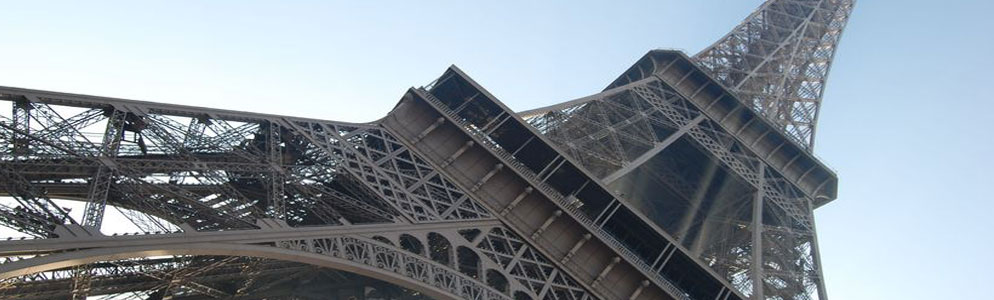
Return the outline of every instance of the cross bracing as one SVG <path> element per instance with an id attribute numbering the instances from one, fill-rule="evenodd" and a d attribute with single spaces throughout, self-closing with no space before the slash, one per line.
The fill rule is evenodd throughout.
<path id="1" fill-rule="evenodd" d="M 393 255 L 416 250 L 403 248 L 406 240 L 426 245 L 441 239 L 452 246 L 420 251 L 427 268 L 440 259 L 442 269 L 409 276 L 434 276 L 428 281 L 450 282 L 457 280 L 477 282 L 476 290 L 465 290 L 465 284 L 449 287 L 452 296 L 485 299 L 509 297 L 584 299 L 587 293 L 563 273 L 548 273 L 549 262 L 514 235 L 489 221 L 467 227 L 480 232 L 471 241 L 454 231 L 430 232 L 445 235 L 431 240 L 428 235 L 409 239 L 416 231 L 433 229 L 432 224 L 454 220 L 494 220 L 490 213 L 377 124 L 351 124 L 225 111 L 5 88 L 2 96 L 13 106 L 25 107 L 28 125 L 17 129 L 6 115 L 2 123 L 6 195 L 14 199 L 4 205 L 2 222 L 36 238 L 10 241 L 2 248 L 12 263 L 51 256 L 38 245 L 21 247 L 32 251 L 12 253 L 16 243 L 50 242 L 67 247 L 56 250 L 78 255 L 126 244 L 129 239 L 176 235 L 189 242 L 191 233 L 232 232 L 240 236 L 259 235 L 243 231 L 258 228 L 332 226 L 355 229 L 370 224 L 398 224 L 406 236 L 371 235 L 365 240 L 342 237 L 331 240 L 346 245 L 384 243 L 398 245 Z M 120 208 L 140 232 L 124 236 L 103 237 L 100 223 L 88 224 L 75 219 L 53 199 L 69 199 L 104 205 L 89 205 L 86 210 Z M 95 261 L 89 264 L 51 269 L 71 278 L 73 293 L 86 295 L 95 283 L 103 282 L 93 264 L 113 269 L 113 262 Z M 109 138 L 102 138 L 96 129 L 105 128 L 115 114 L 125 121 L 116 153 L 98 151 Z M 90 201 L 100 173 L 108 169 L 112 175 L 100 201 Z M 458 272 L 459 249 L 476 257 L 475 271 Z M 234 291 L 190 291 L 180 283 L 174 293 L 230 294 Z M 302 240 L 285 240 L 287 234 L 280 234 L 281 238 L 266 242 L 277 246 L 297 243 Z M 275 177 L 282 180 L 278 194 L 268 183 Z M 55 135 L 48 131 L 55 125 L 71 133 Z M 495 293 L 490 284 L 503 282 L 503 293 Z M 82 241 L 110 240 L 103 245 L 87 245 Z M 438 273 L 450 265 L 449 280 Z M 118 137 L 118 131 L 104 129 L 103 134 Z M 25 139 L 7 139 L 17 135 Z"/>
<path id="2" fill-rule="evenodd" d="M 465 139 L 481 133 L 461 117 L 444 122 L 438 117 L 416 135 L 409 131 L 415 124 L 404 120 L 406 111 L 433 106 L 441 117 L 497 102 L 491 97 L 453 111 L 428 104 L 441 101 L 426 90 L 412 90 L 395 112 L 379 123 L 355 124 L 235 112 L 29 90 L 3 88 L 6 102 L 28 108 L 27 115 L 36 122 L 20 129 L 2 123 L 6 135 L 28 137 L 23 141 L 10 139 L 5 163 L 14 184 L 3 192 L 15 200 L 4 213 L 4 223 L 36 238 L 1 242 L 9 262 L 0 268 L 4 278 L 16 281 L 40 272 L 65 272 L 70 279 L 73 297 L 86 297 L 102 273 L 91 265 L 116 260 L 165 255 L 183 256 L 228 255 L 307 262 L 306 258 L 319 253 L 325 267 L 338 268 L 413 288 L 405 283 L 415 280 L 432 286 L 419 291 L 437 297 L 496 299 L 507 297 L 541 299 L 636 298 L 742 298 L 671 244 L 661 231 L 652 231 L 665 246 L 654 262 L 639 249 L 645 241 L 619 241 L 622 220 L 606 216 L 599 221 L 588 211 L 579 211 L 559 184 L 563 158 L 541 178 L 500 155 L 494 157 L 520 173 L 501 172 L 502 166 L 477 175 L 481 163 L 464 160 L 481 154 L 481 147 L 465 150 L 466 143 L 443 161 L 438 158 L 445 143 L 424 143 L 454 129 L 463 132 Z M 92 110 L 114 111 L 122 120 L 120 140 L 117 130 L 104 130 L 111 138 L 92 139 L 83 133 L 70 138 L 50 138 L 38 124 L 66 123 L 72 113 L 110 117 L 116 114 L 92 114 Z M 53 199 L 68 199 L 100 204 L 97 209 L 119 208 L 141 233 L 105 237 L 100 231 L 102 223 L 79 222 Z M 541 201 L 555 201 L 561 208 L 537 223 L 522 223 Z M 502 195 L 510 176 L 529 186 L 541 197 Z M 484 92 L 458 71 L 450 70 L 434 89 L 449 89 L 453 82 Z M 97 176 L 107 168 L 111 175 L 102 201 L 91 201 Z M 508 121 L 514 114 L 504 108 L 500 122 L 490 120 L 493 129 L 524 127 L 522 121 Z M 202 288 L 192 291 L 186 288 L 159 292 L 229 295 L 237 291 Z M 475 142 L 501 152 L 504 137 L 496 135 Z M 117 140 L 116 152 L 97 151 L 107 140 Z M 333 226 L 330 231 L 299 237 L 316 226 Z M 80 126 L 106 128 L 109 120 L 97 120 Z M 276 175 L 283 179 L 279 194 L 269 184 Z M 570 222 L 580 222 L 589 233 L 573 231 Z M 433 229 L 424 237 L 407 238 L 403 235 Z M 456 95 L 438 94 L 445 101 L 464 101 Z M 343 265 L 344 261 L 363 264 L 357 271 Z M 37 107 L 57 114 L 32 115 Z M 514 217 L 511 227 L 493 222 Z M 279 138 L 278 147 L 268 147 L 273 135 Z M 575 240 L 565 239 L 564 229 L 575 235 Z M 630 278 L 632 267 L 644 275 Z M 367 225 L 379 228 L 362 236 Z M 454 228 L 436 228 L 458 220 Z M 614 206 L 618 210 L 617 199 L 604 198 Z M 89 128 L 72 128 L 76 132 L 88 132 Z"/>
<path id="3" fill-rule="evenodd" d="M 689 57 L 677 52 L 657 50 L 646 55 L 607 90 L 599 94 L 519 113 L 554 143 L 676 239 L 693 254 L 742 292 L 755 298 L 824 299 L 825 295 L 818 258 L 812 209 L 835 198 L 835 175 L 806 151 L 790 141 L 760 115 L 745 108 L 733 93 L 717 83 Z"/>
<path id="4" fill-rule="evenodd" d="M 825 299 L 812 209 L 835 199 L 836 175 L 810 154 L 818 108 L 832 54 L 852 5 L 851 1 L 770 0 L 721 41 L 692 58 L 675 51 L 651 51 L 601 93 L 549 107 L 515 114 L 455 67 L 425 88 L 411 89 L 388 116 L 373 123 L 357 124 L 0 87 L 0 100 L 10 106 L 0 117 L 0 211 L 0 223 L 24 237 L 0 241 L 0 298 L 215 299 L 426 299 Z M 104 235 L 123 225 L 106 223 L 108 208 L 120 213 L 133 233 Z"/>
<path id="5" fill-rule="evenodd" d="M 843 30 L 856 0 L 768 0 L 727 35 L 699 53 L 694 57 L 701 66 L 709 70 L 715 79 L 731 89 L 752 109 L 765 116 L 795 142 L 810 151 L 813 147 L 818 116 L 829 70 Z"/>

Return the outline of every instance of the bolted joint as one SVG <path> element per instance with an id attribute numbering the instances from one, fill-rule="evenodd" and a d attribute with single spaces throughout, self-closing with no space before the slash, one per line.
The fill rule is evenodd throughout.
<path id="1" fill-rule="evenodd" d="M 613 257 L 611 261 L 604 269 L 596 278 L 591 284 L 591 285 L 595 286 L 599 284 L 606 276 L 617 264 L 619 261 L 620 263 L 620 258 L 616 256 L 614 257 Z"/>
<path id="2" fill-rule="evenodd" d="M 519 193 L 519 194 L 508 206 L 503 209 L 500 213 L 502 216 L 507 214 L 508 213 L 515 207 L 526 197 L 531 193 L 533 192 L 534 188 L 529 186 L 530 187 L 525 188 L 523 192 Z"/>
<path id="3" fill-rule="evenodd" d="M 649 284 L 650 282 L 647 280 L 642 280 L 640 284 L 628 299 L 631 300 L 635 300 Z"/>
<path id="4" fill-rule="evenodd" d="M 560 261 L 560 262 L 565 264 L 566 262 L 570 260 L 583 245 L 592 238 L 592 235 L 589 233 L 583 235 L 582 239 L 578 240 L 575 244 Z"/>
<path id="5" fill-rule="evenodd" d="M 484 184 L 498 172 L 504 168 L 504 165 L 501 163 L 499 163 L 495 165 L 494 169 L 493 169 L 485 175 L 471 188 L 471 192 L 475 192 Z"/>
<path id="6" fill-rule="evenodd" d="M 460 156 L 471 147 L 475 144 L 471 139 L 470 141 L 468 141 L 454 153 L 447 158 L 441 165 L 444 167 L 448 166 L 450 164 L 456 159 Z"/>
<path id="7" fill-rule="evenodd" d="M 545 222 L 531 235 L 531 239 L 535 239 L 551 225 L 558 217 L 562 215 L 562 210 L 556 210 L 551 216 L 547 218 Z"/>
<path id="8" fill-rule="evenodd" d="M 445 119 L 442 117 L 440 117 L 428 127 L 418 134 L 413 141 L 413 143 L 417 143 L 420 141 L 434 130 L 439 126 L 444 123 Z"/>

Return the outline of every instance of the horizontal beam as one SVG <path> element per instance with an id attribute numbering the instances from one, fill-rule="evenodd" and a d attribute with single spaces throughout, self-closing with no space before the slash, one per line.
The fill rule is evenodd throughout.
<path id="1" fill-rule="evenodd" d="M 249 230 L 240 230 L 209 232 L 188 232 L 157 234 L 106 236 L 93 236 L 78 238 L 60 238 L 0 241 L 0 254 L 5 256 L 37 254 L 79 249 L 123 247 L 145 247 L 150 246 L 195 243 L 225 243 L 248 244 L 349 235 L 400 232 L 409 233 L 413 231 L 430 231 L 450 229 L 482 228 L 501 226 L 499 221 L 492 219 L 466 221 L 447 221 L 432 223 L 421 223 L 414 227 L 410 224 L 400 223 L 308 227 L 288 228 L 290 227 Z"/>

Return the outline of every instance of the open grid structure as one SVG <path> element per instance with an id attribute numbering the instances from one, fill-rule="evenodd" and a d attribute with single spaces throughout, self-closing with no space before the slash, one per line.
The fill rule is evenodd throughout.
<path id="1" fill-rule="evenodd" d="M 0 223 L 15 234 L 0 243 L 0 299 L 14 299 L 428 299 L 826 299 L 812 210 L 836 198 L 837 176 L 811 153 L 818 108 L 832 57 L 853 3 L 845 0 L 769 0 L 720 41 L 693 57 L 671 50 L 652 50 L 599 94 L 523 112 L 513 112 L 455 66 L 427 86 L 409 89 L 389 115 L 375 122 L 358 124 L 23 89 L 0 87 L 0 100 L 10 108 L 0 121 Z"/>

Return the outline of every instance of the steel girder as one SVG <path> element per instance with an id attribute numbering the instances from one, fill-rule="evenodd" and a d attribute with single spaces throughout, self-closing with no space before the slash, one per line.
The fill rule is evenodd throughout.
<path id="1" fill-rule="evenodd" d="M 316 267 L 269 260 L 241 258 L 199 256 L 201 257 L 177 257 L 153 259 L 137 259 L 98 263 L 86 267 L 91 270 L 90 296 L 111 295 L 136 292 L 140 293 L 160 290 L 171 285 L 179 289 L 196 289 L 208 294 L 232 296 L 223 290 L 225 285 L 235 281 L 257 289 L 260 285 L 252 286 L 251 281 L 265 282 L 274 281 L 281 276 L 298 276 L 302 273 L 315 273 Z M 42 299 L 67 298 L 71 296 L 72 272 L 64 269 L 42 273 L 44 277 L 37 276 L 5 281 L 0 291 L 0 297 L 19 299 Z"/>
<path id="2" fill-rule="evenodd" d="M 495 197 L 486 181 L 500 170 L 465 178 L 470 170 L 458 171 L 460 180 L 475 180 L 474 184 L 452 182 L 453 171 L 438 172 L 439 161 L 427 162 L 420 154 L 428 149 L 410 149 L 411 140 L 399 141 L 389 130 L 376 124 L 353 124 L 252 114 L 7 88 L 0 89 L 1 99 L 33 99 L 31 103 L 68 115 L 75 106 L 81 114 L 94 109 L 127 112 L 117 156 L 93 156 L 107 139 L 88 139 L 84 134 L 65 139 L 31 135 L 26 152 L 8 152 L 4 165 L 29 168 L 35 162 L 47 164 L 68 163 L 49 175 L 42 170 L 22 173 L 33 177 L 29 180 L 17 172 L 7 172 L 41 195 L 68 195 L 92 203 L 89 190 L 94 179 L 92 169 L 112 168 L 112 184 L 105 203 L 131 213 L 129 217 L 141 231 L 138 237 L 152 237 L 156 222 L 191 238 L 210 232 L 236 232 L 258 228 L 294 228 L 273 241 L 265 241 L 263 245 L 234 243 L 161 243 L 129 248 L 124 236 L 108 237 L 110 246 L 95 246 L 84 242 L 103 239 L 94 226 L 72 223 L 72 219 L 57 219 L 41 225 L 50 231 L 36 235 L 44 241 L 72 246 L 60 254 L 10 252 L 10 275 L 26 276 L 32 272 L 77 267 L 72 296 L 88 296 L 94 271 L 81 262 L 97 262 L 142 255 L 208 255 L 265 256 L 277 252 L 277 258 L 290 259 L 286 251 L 327 254 L 321 258 L 338 262 L 331 267 L 344 268 L 343 261 L 365 264 L 356 270 L 424 282 L 424 274 L 377 261 L 371 253 L 381 253 L 392 261 L 421 259 L 416 247 L 404 248 L 400 239 L 355 236 L 290 239 L 293 233 L 303 232 L 302 226 L 329 225 L 351 228 L 365 224 L 399 224 L 411 233 L 441 221 L 492 220 L 495 208 L 479 204 L 480 199 Z M 556 219 L 547 219 L 540 229 L 531 233 L 531 239 L 521 237 L 522 231 L 501 227 L 472 228 L 478 233 L 432 232 L 447 241 L 421 254 L 432 259 L 418 261 L 443 267 L 431 272 L 448 274 L 429 282 L 426 292 L 442 297 L 446 295 L 475 298 L 526 297 L 536 299 L 563 299 L 665 297 L 692 299 L 711 292 L 723 299 L 739 299 L 728 287 L 711 290 L 681 290 L 696 286 L 690 282 L 669 282 L 687 266 L 641 257 L 604 228 L 593 231 L 598 242 L 574 244 L 572 252 L 606 251 L 624 255 L 625 264 L 619 265 L 621 259 L 587 252 L 582 258 L 606 260 L 605 265 L 586 264 L 596 269 L 593 280 L 577 281 L 574 276 L 593 276 L 575 269 L 561 269 L 570 258 L 549 259 L 563 255 L 562 248 L 541 243 L 562 230 L 546 230 Z M 282 161 L 274 166 L 236 172 L 198 167 L 201 162 L 249 164 L 274 161 L 264 149 L 269 128 L 280 128 Z M 279 220 L 276 206 L 268 204 L 267 179 L 275 172 L 285 173 L 290 182 L 284 183 L 285 217 Z M 635 284 L 613 285 L 605 283 L 637 279 L 625 276 L 632 265 L 651 275 Z M 10 226 L 24 230 L 38 225 L 16 215 L 3 219 Z M 616 226 L 606 218 L 596 223 L 572 211 L 567 215 L 591 226 Z M 532 176 L 524 179 L 539 187 L 543 194 L 565 199 Z M 189 133 L 201 131 L 190 124 L 206 123 L 200 143 L 190 143 Z M 477 267 L 460 268 L 461 256 L 475 257 Z M 32 195 L 10 188 L 3 193 L 20 200 Z M 328 249 L 349 246 L 370 250 L 358 254 Z M 665 257 L 684 250 L 665 247 Z M 496 128 L 521 123 L 499 122 L 492 125 Z M 180 162 L 163 169 L 161 160 Z M 19 241 L 10 241 L 0 248 L 12 249 Z M 501 113 L 505 121 L 514 114 L 506 109 Z M 712 276 L 697 272 L 694 281 Z M 97 121 L 90 126 L 106 126 L 107 121 Z M 150 166 L 136 167 L 128 165 L 141 165 L 148 157 Z M 456 249 L 466 255 L 444 254 Z M 503 286 L 502 292 L 492 293 L 494 286 Z M 203 289 L 201 295 L 221 294 Z M 664 290 L 645 288 L 656 283 Z M 51 212 L 40 206 L 39 215 Z M 430 233 L 423 244 L 432 244 Z M 21 132 L 7 129 L 10 136 Z M 59 125 L 65 120 L 48 120 Z M 600 295 L 590 292 L 594 286 Z M 237 251 L 248 246 L 249 252 Z"/>
<path id="3" fill-rule="evenodd" d="M 552 257 L 561 257 L 560 266 L 589 284 L 592 290 L 608 298 L 743 299 L 732 286 L 691 257 L 688 252 L 629 203 L 607 189 L 599 180 L 571 158 L 556 150 L 554 145 L 457 68 L 451 67 L 442 77 L 425 88 L 413 90 L 399 104 L 405 113 L 383 119 L 384 124 L 417 148 L 439 168 L 447 171 L 451 178 L 479 196 L 483 203 L 493 210 L 499 211 L 502 219 Z"/>
<path id="4" fill-rule="evenodd" d="M 351 297 L 366 299 L 428 299 L 423 294 L 374 279 L 349 273 L 300 264 L 265 259 L 210 256 L 181 256 L 169 258 L 127 260 L 89 265 L 93 273 L 90 295 L 113 299 L 232 299 L 347 299 Z M 34 278 L 30 281 L 8 282 L 4 287 L 0 287 L 0 297 L 14 299 L 57 299 L 69 297 L 70 272 L 57 270 L 44 273 L 45 278 Z"/>
<path id="5" fill-rule="evenodd" d="M 214 232 L 236 232 L 269 226 L 297 228 L 320 225 L 354 228 L 368 224 L 398 224 L 404 229 L 404 235 L 346 236 L 315 239 L 279 240 L 268 241 L 262 244 L 305 252 L 321 252 L 334 258 L 368 263 L 365 268 L 383 268 L 459 297 L 482 299 L 525 297 L 536 299 L 588 299 L 588 293 L 565 273 L 555 271 L 555 266 L 514 233 L 498 225 L 469 228 L 471 232 L 437 231 L 416 234 L 444 221 L 492 220 L 492 214 L 377 124 L 354 124 L 236 112 L 37 91 L 2 88 L 0 96 L 14 107 L 33 107 L 17 115 L 33 120 L 26 126 L 14 126 L 13 116 L 3 116 L 0 145 L 6 186 L 0 193 L 14 198 L 3 206 L 2 223 L 39 239 L 22 242 L 52 242 L 65 246 L 65 257 L 122 248 L 127 239 L 152 237 L 163 232 L 189 237 Z M 59 282 L 71 290 L 58 292 L 76 297 L 123 290 L 105 287 L 105 269 L 116 261 L 105 256 L 88 264 L 65 266 L 47 272 L 63 272 Z M 123 236 L 102 237 L 97 225 L 106 206 L 120 210 L 140 232 Z M 172 284 L 157 293 L 173 297 L 187 296 L 230 297 L 238 291 L 190 288 L 188 284 Z M 93 222 L 78 222 L 48 197 L 86 201 Z M 30 253 L 8 253 L 5 267 L 62 256 L 37 251 Z M 441 243 L 440 239 L 451 246 L 427 248 L 419 254 L 400 245 Z M 37 273 L 10 279 L 57 283 L 56 278 L 41 279 Z M 330 249 L 337 247 L 361 247 L 369 252 L 355 253 Z M 87 240 L 108 240 L 102 247 L 85 244 Z M 420 271 L 406 268 L 402 261 L 420 265 Z M 0 249 L 10 249 L 19 241 L 8 241 Z M 307 244 L 324 243 L 322 247 L 300 248 Z M 100 136 L 88 133 L 102 127 Z M 103 187 L 95 198 L 94 186 Z M 183 243 L 171 242 L 172 249 Z"/>

